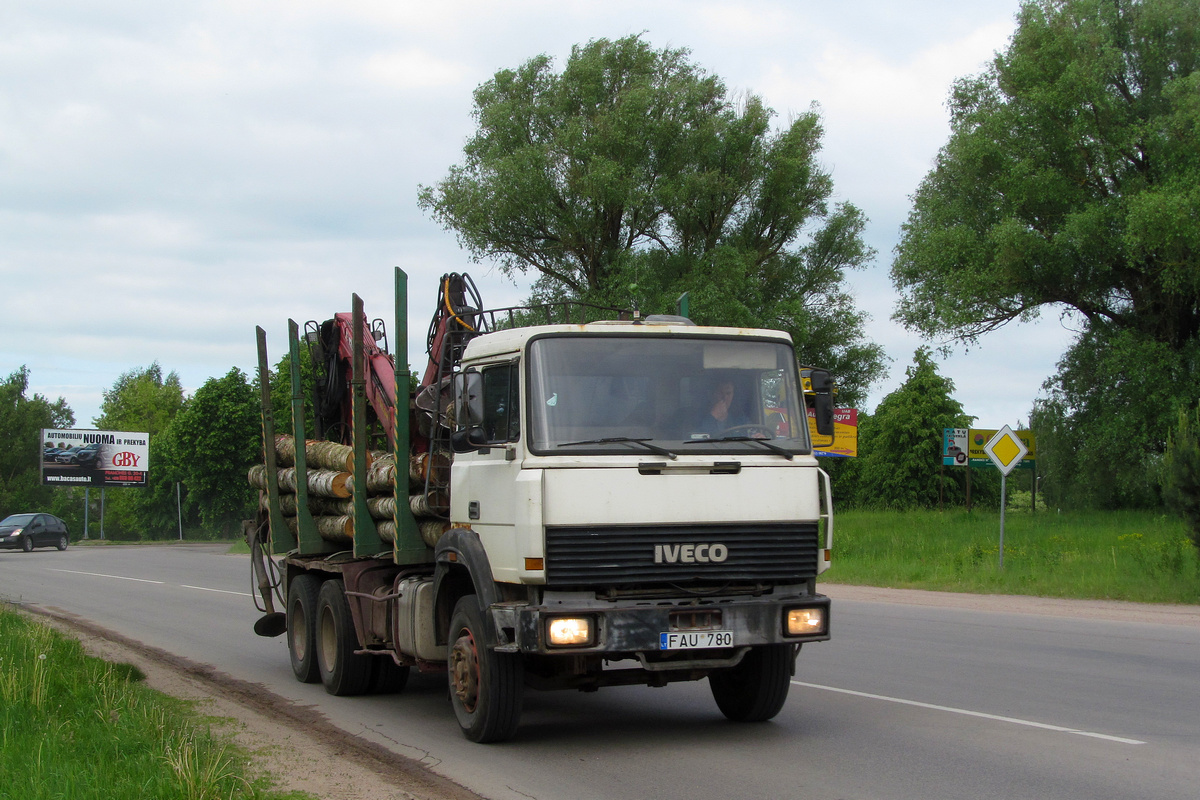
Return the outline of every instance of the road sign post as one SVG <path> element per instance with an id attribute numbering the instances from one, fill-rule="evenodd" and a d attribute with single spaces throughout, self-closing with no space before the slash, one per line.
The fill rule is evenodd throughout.
<path id="1" fill-rule="evenodd" d="M 984 445 L 984 450 L 988 457 L 1001 473 L 1000 524 L 999 555 L 999 567 L 1003 569 L 1006 496 L 1006 477 L 1017 466 L 1027 453 L 1028 449 L 1018 436 L 1017 436 L 1006 424 Z"/>

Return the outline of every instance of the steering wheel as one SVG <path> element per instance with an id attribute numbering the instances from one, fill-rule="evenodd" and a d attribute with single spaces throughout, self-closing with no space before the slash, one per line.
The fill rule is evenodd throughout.
<path id="1" fill-rule="evenodd" d="M 757 433 L 763 435 L 760 437 L 753 438 L 775 439 L 774 433 L 769 427 L 759 424 L 744 424 L 731 427 L 723 430 L 721 435 L 744 435 L 753 436 Z"/>

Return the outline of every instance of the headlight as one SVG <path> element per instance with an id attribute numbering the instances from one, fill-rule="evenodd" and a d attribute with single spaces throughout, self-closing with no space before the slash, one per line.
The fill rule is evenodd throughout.
<path id="1" fill-rule="evenodd" d="M 550 620 L 548 627 L 548 634 L 549 644 L 553 646 L 588 646 L 592 644 L 593 634 L 591 620 L 587 617 L 563 617 Z"/>
<path id="2" fill-rule="evenodd" d="M 824 608 L 798 608 L 786 611 L 785 626 L 786 633 L 793 636 L 825 633 L 826 628 Z"/>

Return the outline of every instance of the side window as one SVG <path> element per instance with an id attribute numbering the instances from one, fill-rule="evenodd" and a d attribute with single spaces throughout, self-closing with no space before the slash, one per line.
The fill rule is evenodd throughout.
<path id="1" fill-rule="evenodd" d="M 519 372 L 517 363 L 482 368 L 484 413 L 483 424 L 489 445 L 515 441 L 520 437 L 519 383 Z"/>

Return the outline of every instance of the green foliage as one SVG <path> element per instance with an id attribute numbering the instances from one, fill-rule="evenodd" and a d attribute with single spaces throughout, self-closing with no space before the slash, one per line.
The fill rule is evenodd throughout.
<path id="1" fill-rule="evenodd" d="M 974 418 L 965 415 L 960 403 L 952 398 L 953 381 L 938 374 L 931 352 L 927 347 L 915 351 L 913 365 L 907 368 L 905 382 L 882 400 L 871 417 L 860 420 L 859 436 L 860 460 L 854 497 L 857 504 L 884 508 L 905 509 L 934 507 L 939 503 L 939 488 L 948 504 L 958 503 L 963 493 L 964 470 L 942 470 L 940 453 L 944 428 L 967 427 Z"/>
<path id="2" fill-rule="evenodd" d="M 0 800 L 155 798 L 159 800 L 206 800 L 210 798 L 272 798 L 297 797 L 270 792 L 266 776 L 251 780 L 246 777 L 246 755 L 223 734 L 197 718 L 185 704 L 146 687 L 140 670 L 130 664 L 110 664 L 86 655 L 80 644 L 0 606 L 0 744 Z"/>
<path id="3" fill-rule="evenodd" d="M 159 363 L 155 361 L 143 369 L 133 369 L 119 376 L 110 390 L 104 392 L 100 416 L 94 420 L 96 426 L 103 430 L 148 432 L 152 438 L 167 428 L 184 404 L 183 391 L 178 374 L 172 371 L 165 376 Z"/>
<path id="4" fill-rule="evenodd" d="M 41 430 L 68 428 L 74 426 L 74 415 L 64 399 L 51 402 L 38 393 L 31 398 L 26 396 L 29 385 L 29 370 L 23 365 L 0 383 L 0 441 L 5 444 L 0 450 L 0 516 L 16 512 L 49 509 L 56 488 L 40 486 Z"/>
<path id="5" fill-rule="evenodd" d="M 147 432 L 150 436 L 148 486 L 132 488 L 111 488 L 105 490 L 104 524 L 106 537 L 120 539 L 155 538 L 176 532 L 178 523 L 175 484 L 180 478 L 172 457 L 171 424 L 186 403 L 179 375 L 174 371 L 165 374 L 160 364 L 156 361 L 144 368 L 135 368 L 120 375 L 109 390 L 104 392 L 100 416 L 93 421 L 102 430 Z"/>
<path id="6" fill-rule="evenodd" d="M 1200 331 L 1197 301 L 1200 296 L 1200 227 L 1196 223 L 1200 201 L 1200 5 L 1194 0 L 1025 0 L 1011 45 L 983 74 L 956 82 L 951 101 L 953 134 L 917 192 L 891 274 L 904 295 L 897 315 L 905 324 L 926 334 L 972 338 L 1015 319 L 1028 319 L 1045 305 L 1067 306 L 1094 323 L 1138 331 L 1178 349 Z"/>
<path id="7" fill-rule="evenodd" d="M 1200 345 L 1200 2 L 1189 0 L 1025 0 L 1011 44 L 983 74 L 957 81 L 951 99 L 952 135 L 919 188 L 892 267 L 892 279 L 903 295 L 895 317 L 926 336 L 948 336 L 970 341 L 1013 320 L 1026 320 L 1054 307 L 1083 321 L 1083 333 L 1064 357 L 1034 415 L 1051 495 L 1064 505 L 1149 506 L 1159 502 L 1154 473 L 1177 402 L 1197 397 Z"/>
<path id="8" fill-rule="evenodd" d="M 1188 526 L 1191 542 L 1200 549 L 1200 407 L 1190 414 L 1185 410 L 1180 408 L 1176 425 L 1169 438 L 1163 462 L 1162 479 L 1164 496 L 1169 506 L 1184 518 Z"/>
<path id="9" fill-rule="evenodd" d="M 253 509 L 254 495 L 246 479 L 247 469 L 261 457 L 261 425 L 258 399 L 246 376 L 235 367 L 222 378 L 211 378 L 199 388 L 176 418 L 172 426 L 175 463 L 187 491 L 187 505 L 198 511 L 201 524 L 211 532 L 228 538 L 242 519 L 249 516 Z"/>
<path id="10" fill-rule="evenodd" d="M 1046 384 L 1047 396 L 1036 402 L 1029 422 L 1038 433 L 1039 471 L 1046 476 L 1043 485 L 1049 504 L 1066 508 L 1157 507 L 1161 501 L 1158 472 L 1167 436 L 1175 421 L 1174 411 L 1180 403 L 1200 396 L 1200 339 L 1178 350 L 1137 332 L 1095 326 L 1084 333 L 1059 362 L 1057 375 Z"/>
<path id="11" fill-rule="evenodd" d="M 506 274 L 537 272 L 532 301 L 575 300 L 623 308 L 636 301 L 647 312 L 673 311 L 677 296 L 688 290 L 698 321 L 779 328 L 792 332 L 804 361 L 833 369 L 851 403 L 883 372 L 883 351 L 863 335 L 864 318 L 843 288 L 844 270 L 865 267 L 874 255 L 860 237 L 866 219 L 852 204 L 830 205 L 832 178 L 816 163 L 823 131 L 816 111 L 799 114 L 782 130 L 771 130 L 772 113 L 756 95 L 731 100 L 722 81 L 690 62 L 685 49 L 656 50 L 635 35 L 614 41 L 600 39 L 576 47 L 560 75 L 546 56 L 535 57 L 515 70 L 502 70 L 475 91 L 476 134 L 464 147 L 464 161 L 433 187 L 421 187 L 420 204 L 457 236 L 476 259 L 497 259 Z"/>
<path id="12" fill-rule="evenodd" d="M 838 515 L 831 569 L 821 577 L 825 581 L 932 590 L 1175 603 L 1200 603 L 1200 554 L 1190 545 L 1180 520 L 1146 512 L 1043 512 L 1029 513 L 1026 497 L 1025 513 L 1006 516 L 1004 568 L 999 568 L 999 511 L 911 511 L 907 512 L 853 511 Z"/>
<path id="13" fill-rule="evenodd" d="M 278 362 L 270 377 L 270 395 L 277 433 L 291 433 L 293 417 L 292 408 L 291 358 L 289 352 Z M 311 438 L 315 435 L 312 428 L 315 375 L 312 361 L 301 348 L 299 363 L 304 416 L 308 426 L 306 437 Z M 254 385 L 257 397 L 259 376 L 255 375 Z"/>

